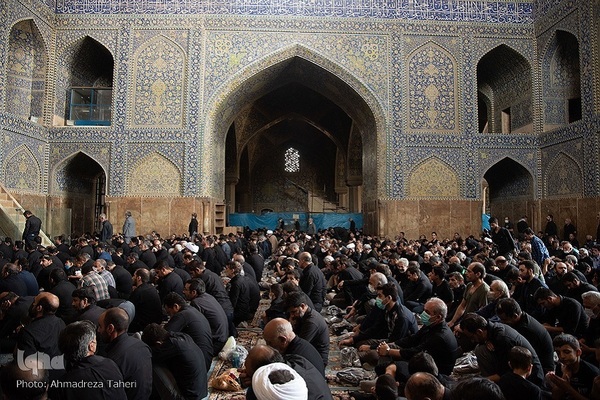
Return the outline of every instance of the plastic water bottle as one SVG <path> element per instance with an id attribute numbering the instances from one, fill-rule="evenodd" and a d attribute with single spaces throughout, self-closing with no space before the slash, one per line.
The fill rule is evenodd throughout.
<path id="1" fill-rule="evenodd" d="M 239 352 L 236 351 L 238 350 L 233 350 L 232 355 L 232 363 L 234 368 L 240 368 L 240 356 Z"/>

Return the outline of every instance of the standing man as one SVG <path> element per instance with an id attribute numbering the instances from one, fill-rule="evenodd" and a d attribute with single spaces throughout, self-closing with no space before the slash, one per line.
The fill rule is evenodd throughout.
<path id="1" fill-rule="evenodd" d="M 497 218 L 493 217 L 489 219 L 489 223 L 491 228 L 491 234 L 492 240 L 498 249 L 498 255 L 502 255 L 510 260 L 513 256 L 516 249 L 514 240 L 510 232 L 505 228 L 499 226 Z"/>
<path id="2" fill-rule="evenodd" d="M 110 221 L 109 222 L 105 213 L 101 213 L 99 216 L 99 220 L 101 224 L 101 230 L 99 239 L 101 243 L 110 243 L 111 240 L 113 235 L 113 227 Z"/>
<path id="3" fill-rule="evenodd" d="M 525 231 L 530 228 L 529 227 L 528 223 L 527 216 L 522 216 L 520 220 L 517 223 L 517 227 L 518 237 L 521 241 L 525 235 Z"/>
<path id="4" fill-rule="evenodd" d="M 26 210 L 23 214 L 26 219 L 26 222 L 22 237 L 23 241 L 25 241 L 30 248 L 36 248 L 37 244 L 36 237 L 38 236 L 41 229 L 41 220 L 33 214 L 30 210 Z"/>
<path id="5" fill-rule="evenodd" d="M 197 213 L 192 213 L 190 222 L 188 227 L 189 237 L 192 238 L 198 233 L 198 226 Z"/>
<path id="6" fill-rule="evenodd" d="M 577 232 L 575 226 L 570 218 L 566 218 L 565 220 L 565 224 L 563 230 L 563 240 L 566 241 L 570 241 L 570 234 L 572 234 L 576 237 Z"/>
<path id="7" fill-rule="evenodd" d="M 125 213 L 125 219 L 123 227 L 123 236 L 125 240 L 125 243 L 129 244 L 131 240 L 132 237 L 136 236 L 136 231 L 135 220 L 133 219 L 131 211 L 127 210 Z"/>
<path id="8" fill-rule="evenodd" d="M 553 236 L 557 236 L 558 234 L 558 229 L 556 224 L 553 220 L 553 216 L 552 214 L 548 214 L 546 218 L 547 220 L 546 226 L 544 232 L 544 237 L 546 242 L 549 243 L 549 239 Z"/>
<path id="9" fill-rule="evenodd" d="M 544 264 L 544 261 L 550 257 L 548 250 L 542 240 L 537 237 L 534 232 L 531 228 L 527 228 L 524 232 L 524 235 L 527 240 L 530 241 L 531 247 L 531 252 L 532 258 L 541 268 Z"/>
<path id="10" fill-rule="evenodd" d="M 307 252 L 304 252 L 299 255 L 299 267 L 303 271 L 302 276 L 300 279 L 299 285 L 303 292 L 307 294 L 313 303 L 317 312 L 321 311 L 325 299 L 326 285 L 326 281 L 323 274 L 312 262 L 312 258 L 311 254 Z"/>

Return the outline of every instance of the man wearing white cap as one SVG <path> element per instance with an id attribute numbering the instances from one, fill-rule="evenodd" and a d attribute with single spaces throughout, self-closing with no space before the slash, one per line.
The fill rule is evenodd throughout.
<path id="1" fill-rule="evenodd" d="M 276 350 L 269 346 L 263 345 L 256 345 L 249 352 L 244 364 L 245 368 L 240 370 L 240 380 L 243 387 L 247 387 L 246 400 L 283 399 L 332 400 L 331 390 L 329 388 L 325 379 L 319 371 L 305 358 L 295 354 L 285 356 L 285 361 L 283 356 Z M 281 364 L 288 365 L 304 379 L 307 390 L 306 396 L 297 381 L 291 384 L 289 388 L 262 388 L 261 385 L 265 386 L 269 380 L 269 376 L 273 370 L 283 368 L 281 366 L 277 368 L 277 364 Z M 261 368 L 268 365 L 275 365 L 266 375 L 262 374 L 257 377 L 256 374 Z M 275 376 L 276 381 L 282 382 L 286 380 Z M 269 395 L 273 390 L 277 390 L 275 395 Z M 269 382 L 271 386 L 276 385 L 282 385 Z M 299 397 L 293 397 L 294 393 Z M 288 380 L 289 375 L 285 374 Z"/>
<path id="2" fill-rule="evenodd" d="M 304 400 L 308 399 L 308 389 L 304 380 L 294 369 L 283 363 L 272 363 L 259 368 L 254 374 L 252 378 L 252 387 L 257 398 L 261 400 Z"/>

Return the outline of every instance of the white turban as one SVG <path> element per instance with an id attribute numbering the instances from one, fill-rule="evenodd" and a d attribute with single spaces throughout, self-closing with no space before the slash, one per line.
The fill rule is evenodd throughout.
<path id="1" fill-rule="evenodd" d="M 192 243 L 187 243 L 186 242 L 185 247 L 193 253 L 195 254 L 199 251 L 199 247 L 196 245 Z"/>
<path id="2" fill-rule="evenodd" d="M 305 381 L 299 374 L 288 365 L 281 363 L 271 363 L 260 368 L 253 374 L 252 381 L 252 388 L 258 400 L 306 400 L 308 397 L 308 389 Z M 285 370 L 290 372 L 294 378 L 288 382 L 283 384 L 274 384 L 269 380 L 269 376 L 273 371 Z"/>

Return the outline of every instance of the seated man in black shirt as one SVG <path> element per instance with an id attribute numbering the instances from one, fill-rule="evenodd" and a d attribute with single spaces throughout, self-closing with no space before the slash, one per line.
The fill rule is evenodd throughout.
<path id="1" fill-rule="evenodd" d="M 286 307 L 290 315 L 291 321 L 294 327 L 294 331 L 299 336 L 312 344 L 322 357 L 324 365 L 327 365 L 329 352 L 330 339 L 328 326 L 323 316 L 305 304 L 302 293 L 295 292 L 288 295 L 286 299 Z"/>
<path id="2" fill-rule="evenodd" d="M 99 337 L 107 344 L 106 349 L 106 356 L 117 364 L 122 374 L 125 385 L 125 391 L 128 399 L 132 399 L 141 400 L 150 398 L 152 390 L 152 367 L 151 352 L 148 346 L 140 340 L 127 334 L 127 328 L 129 324 L 129 318 L 127 313 L 122 309 L 118 307 L 114 307 L 104 312 L 99 318 L 98 333 Z"/>
<path id="3" fill-rule="evenodd" d="M 191 400 L 200 400 L 207 396 L 208 392 L 207 371 L 203 353 L 188 334 L 177 332 L 168 332 L 158 324 L 152 323 L 145 328 L 142 337 L 143 341 L 151 347 L 154 375 L 154 384 L 161 398 L 183 398 Z"/>
<path id="4" fill-rule="evenodd" d="M 285 319 L 279 318 L 275 318 L 265 325 L 263 336 L 266 344 L 276 349 L 283 355 L 292 354 L 296 354 L 305 358 L 318 370 L 325 376 L 325 365 L 319 353 L 310 343 L 296 335 L 293 330 L 291 323 Z"/>
<path id="5" fill-rule="evenodd" d="M 552 337 L 561 333 L 566 333 L 581 337 L 585 334 L 589 324 L 589 319 L 586 315 L 582 304 L 571 298 L 557 295 L 549 289 L 541 287 L 535 291 L 534 298 L 545 310 L 541 321 Z"/>
<path id="6" fill-rule="evenodd" d="M 60 349 L 64 354 L 64 359 L 67 373 L 62 376 L 56 384 L 59 399 L 73 399 L 77 398 L 86 399 L 126 399 L 123 383 L 123 377 L 115 362 L 107 358 L 95 355 L 97 345 L 96 336 L 96 327 L 88 321 L 77 321 L 69 325 L 61 332 L 58 343 Z M 86 382 L 86 385 L 81 385 L 81 382 Z"/>
<path id="7" fill-rule="evenodd" d="M 182 332 L 188 334 L 203 352 L 206 369 L 209 370 L 214 354 L 212 339 L 212 333 L 209 322 L 203 314 L 195 308 L 188 305 L 184 299 L 176 293 L 169 293 L 164 300 L 164 306 L 167 313 L 170 317 L 169 321 L 165 326 L 165 330 L 173 332 Z"/>

